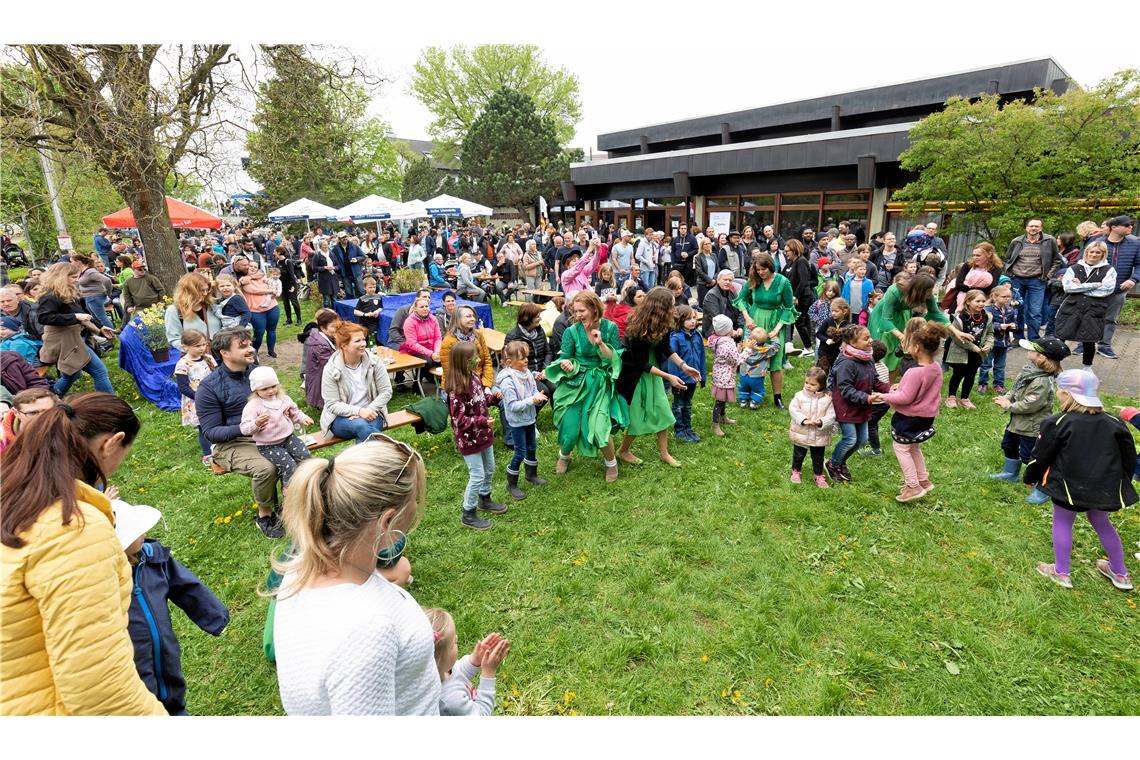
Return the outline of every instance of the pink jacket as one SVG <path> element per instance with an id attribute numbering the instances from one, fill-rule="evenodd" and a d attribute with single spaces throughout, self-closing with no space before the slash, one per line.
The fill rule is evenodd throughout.
<path id="1" fill-rule="evenodd" d="M 935 418 L 940 407 L 943 371 L 938 361 L 932 361 L 929 365 L 912 367 L 904 373 L 896 390 L 883 394 L 883 400 L 898 412 L 912 417 Z"/>
<path id="2" fill-rule="evenodd" d="M 422 318 L 413 312 L 409 315 L 404 323 L 403 330 L 406 341 L 400 347 L 400 352 L 414 354 L 424 358 L 430 359 L 432 354 L 440 350 L 442 337 L 440 331 L 439 324 L 434 315 L 429 313 L 426 318 Z"/>
<path id="3" fill-rule="evenodd" d="M 598 265 L 598 253 L 590 255 L 584 255 L 569 269 L 561 273 L 560 278 L 567 301 L 580 291 L 590 289 L 590 279 Z"/>
<path id="4" fill-rule="evenodd" d="M 743 363 L 743 358 L 732 336 L 713 335 L 708 339 L 714 354 L 714 362 L 712 376 L 713 386 L 717 388 L 735 388 L 737 376 L 737 367 Z"/>
<path id="5" fill-rule="evenodd" d="M 240 428 L 243 435 L 251 435 L 257 445 L 270 445 L 280 443 L 294 433 L 293 423 L 301 421 L 301 413 L 297 405 L 287 394 L 282 393 L 278 396 L 283 402 L 282 407 L 275 409 L 267 408 L 265 400 L 255 396 L 248 401 L 243 410 Z M 269 420 L 265 427 L 260 430 L 255 429 L 255 418 L 263 413 L 268 414 Z"/>
<path id="6" fill-rule="evenodd" d="M 241 278 L 241 292 L 246 301 L 250 311 L 255 313 L 268 311 L 277 306 L 277 302 L 273 295 L 273 290 L 265 277 L 251 278 L 247 276 Z"/>

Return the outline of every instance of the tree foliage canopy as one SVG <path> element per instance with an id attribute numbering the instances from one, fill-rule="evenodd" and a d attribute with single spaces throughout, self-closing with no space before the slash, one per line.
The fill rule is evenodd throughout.
<path id="1" fill-rule="evenodd" d="M 990 240 L 1004 242 L 1023 232 L 1025 218 L 1041 217 L 1048 229 L 1066 228 L 1093 215 L 1101 200 L 1122 199 L 1127 207 L 1136 208 L 1140 194 L 1140 70 L 1119 71 L 1090 91 L 1074 87 L 1060 95 L 1048 90 L 1037 92 L 1032 103 L 1013 101 L 1002 106 L 997 95 L 986 95 L 973 102 L 959 97 L 948 101 L 944 110 L 924 118 L 910 132 L 911 146 L 899 157 L 903 168 L 920 173 L 918 178 L 893 195 L 894 199 L 908 201 L 915 212 L 929 201 L 945 201 L 966 205 L 952 217 L 951 232 L 977 231 Z"/>
<path id="2" fill-rule="evenodd" d="M 406 202 L 416 199 L 427 200 L 439 194 L 444 186 L 446 179 L 446 175 L 443 171 L 433 167 L 430 160 L 426 157 L 414 158 L 409 158 L 403 177 L 400 200 Z"/>
<path id="3" fill-rule="evenodd" d="M 247 142 L 250 164 L 247 172 L 263 186 L 266 194 L 255 210 L 266 211 L 305 196 L 338 208 L 371 193 L 390 197 L 399 191 L 401 181 L 395 149 L 387 138 L 388 126 L 379 119 L 364 117 L 368 98 L 364 90 L 350 79 L 332 80 L 328 70 L 295 48 L 273 48 L 268 57 L 275 74 L 258 88 L 258 97 Z"/>
<path id="4" fill-rule="evenodd" d="M 577 77 L 563 68 L 553 69 L 542 60 L 539 49 L 532 45 L 479 45 L 470 50 L 461 45 L 447 50 L 429 46 L 415 66 L 409 90 L 435 117 L 429 128 L 440 155 L 454 155 L 477 116 L 484 111 L 492 95 L 504 87 L 532 98 L 538 115 L 550 119 L 558 146 L 565 146 L 573 137 L 576 125 L 582 116 Z"/>
<path id="5" fill-rule="evenodd" d="M 538 113 L 533 100 L 525 94 L 506 88 L 501 88 L 493 93 L 484 110 L 472 124 L 463 140 L 460 184 L 473 200 L 489 205 L 510 206 L 522 209 L 530 208 L 540 194 L 551 197 L 559 192 L 557 183 L 569 177 L 569 153 L 560 149 L 556 131 L 550 119 Z"/>

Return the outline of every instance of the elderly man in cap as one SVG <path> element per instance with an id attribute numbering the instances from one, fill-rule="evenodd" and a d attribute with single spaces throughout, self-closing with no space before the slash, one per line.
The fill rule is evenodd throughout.
<path id="1" fill-rule="evenodd" d="M 1107 262 L 1116 269 L 1116 291 L 1107 298 L 1106 320 L 1103 335 L 1097 350 L 1100 355 L 1110 359 L 1119 359 L 1112 349 L 1112 342 L 1120 312 L 1129 292 L 1140 279 L 1140 238 L 1132 234 L 1133 230 L 1133 220 L 1126 216 L 1117 216 L 1108 220 L 1109 234 L 1104 238 L 1107 248 Z"/>
<path id="2" fill-rule="evenodd" d="M 738 230 L 730 230 L 728 237 L 727 245 L 723 246 L 718 253 L 718 268 L 731 270 L 739 285 L 747 278 L 751 262 L 751 253 L 745 244 L 741 242 L 741 236 Z"/>
<path id="3" fill-rule="evenodd" d="M 162 301 L 167 294 L 164 286 L 157 276 L 147 272 L 145 262 L 137 258 L 132 264 L 132 276 L 122 282 L 122 302 L 126 312 L 131 313 L 138 309 L 144 309 Z"/>
<path id="4" fill-rule="evenodd" d="M 363 252 L 358 245 L 350 240 L 348 234 L 342 230 L 337 233 L 337 242 L 331 251 L 331 256 L 338 275 L 343 285 L 346 298 L 358 298 L 364 294 L 363 279 L 363 264 L 365 257 Z"/>

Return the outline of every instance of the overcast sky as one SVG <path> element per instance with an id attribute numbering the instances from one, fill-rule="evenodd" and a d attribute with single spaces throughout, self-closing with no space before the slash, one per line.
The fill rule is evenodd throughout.
<path id="1" fill-rule="evenodd" d="M 1116 30 L 1100 33 L 1106 22 L 1090 18 L 1088 6 L 1071 3 L 1053 10 L 1053 4 L 967 0 L 924 6 L 911 2 L 758 4 L 719 0 L 715 3 L 631 3 L 626 6 L 592 0 L 527 4 L 434 2 L 414 4 L 325 2 L 314 19 L 312 3 L 279 2 L 273 5 L 194 2 L 194 19 L 186 19 L 186 6 L 157 9 L 153 2 L 70 4 L 46 25 L 34 3 L 5 10 L 7 37 L 19 29 L 27 42 L 147 41 L 319 42 L 343 45 L 362 55 L 376 71 L 391 79 L 370 106 L 370 112 L 385 119 L 398 137 L 428 139 L 429 111 L 406 92 L 413 65 L 426 45 L 538 44 L 548 64 L 578 75 L 582 108 L 573 146 L 596 150 L 598 134 L 662 122 L 918 79 L 1026 59 L 1053 57 L 1079 84 L 1090 87 L 1118 69 L 1140 65 L 1139 48 Z M 110 6 L 119 7 L 118 23 L 107 24 Z"/>

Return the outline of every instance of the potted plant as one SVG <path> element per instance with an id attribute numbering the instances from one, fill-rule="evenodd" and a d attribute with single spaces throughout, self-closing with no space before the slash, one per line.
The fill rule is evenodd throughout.
<path id="1" fill-rule="evenodd" d="M 140 310 L 135 313 L 135 322 L 144 345 L 151 351 L 155 361 L 159 363 L 168 361 L 170 357 L 170 346 L 166 337 L 165 326 L 165 312 L 170 300 L 164 301 Z"/>

